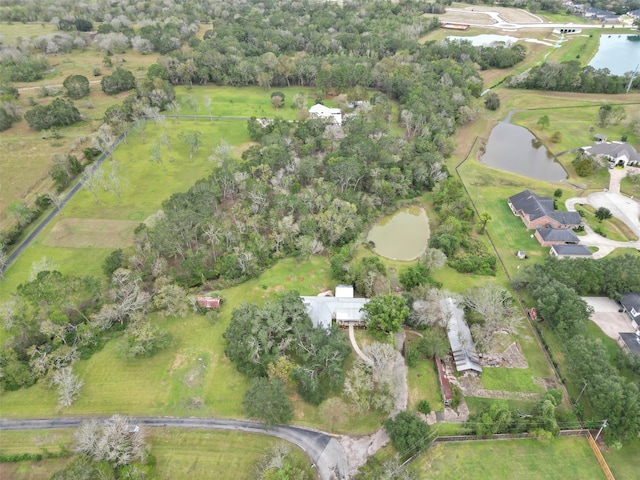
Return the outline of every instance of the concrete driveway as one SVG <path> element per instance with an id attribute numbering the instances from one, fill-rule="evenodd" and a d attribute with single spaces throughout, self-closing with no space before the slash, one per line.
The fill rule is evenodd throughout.
<path id="1" fill-rule="evenodd" d="M 590 317 L 593 322 L 597 324 L 604 333 L 611 338 L 617 341 L 619 337 L 619 333 L 635 333 L 627 314 L 619 312 L 620 306 L 618 303 L 606 297 L 582 297 L 583 300 L 595 309 Z"/>
<path id="2" fill-rule="evenodd" d="M 609 209 L 614 216 L 622 221 L 632 230 L 639 240 L 627 242 L 615 241 L 605 238 L 597 234 L 589 227 L 585 226 L 586 235 L 580 237 L 580 243 L 587 246 L 599 247 L 598 251 L 594 253 L 593 258 L 602 258 L 608 254 L 616 248 L 635 248 L 640 249 L 640 202 L 636 199 L 630 198 L 620 193 L 620 181 L 630 172 L 636 173 L 640 170 L 628 166 L 624 170 L 618 169 L 611 169 L 610 187 L 607 191 L 591 193 L 585 197 L 574 197 L 566 200 L 565 204 L 568 211 L 575 211 L 575 204 L 588 204 L 596 209 L 602 207 Z"/>

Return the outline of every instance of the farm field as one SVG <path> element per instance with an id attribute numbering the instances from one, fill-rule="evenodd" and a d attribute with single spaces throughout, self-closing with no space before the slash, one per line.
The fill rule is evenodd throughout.
<path id="1" fill-rule="evenodd" d="M 557 438 L 550 440 L 527 439 L 510 441 L 491 441 L 437 444 L 420 456 L 413 466 L 420 478 L 427 478 L 436 480 L 457 478 L 485 480 L 491 478 L 507 478 L 515 480 L 537 478 L 564 480 L 569 479 L 605 479 L 604 474 L 585 438 Z"/>

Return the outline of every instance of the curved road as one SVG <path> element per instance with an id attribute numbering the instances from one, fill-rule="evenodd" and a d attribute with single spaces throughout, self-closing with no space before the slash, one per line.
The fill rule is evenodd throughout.
<path id="1" fill-rule="evenodd" d="M 348 478 L 348 464 L 345 452 L 341 444 L 337 440 L 322 432 L 291 426 L 276 426 L 265 429 L 264 425 L 258 422 L 234 420 L 224 420 L 209 418 L 144 417 L 130 417 L 133 423 L 149 427 L 169 427 L 229 430 L 271 435 L 288 441 L 302 448 L 310 458 L 317 469 L 321 480 L 342 480 Z M 6 420 L 0 421 L 0 430 L 31 430 L 61 428 L 77 428 L 85 418 L 60 418 L 58 419 L 26 420 Z"/>

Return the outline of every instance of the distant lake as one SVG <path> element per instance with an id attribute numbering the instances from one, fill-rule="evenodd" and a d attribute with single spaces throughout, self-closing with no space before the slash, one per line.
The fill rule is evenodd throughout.
<path id="1" fill-rule="evenodd" d="M 634 41 L 628 40 L 628 37 L 637 37 L 637 35 L 602 34 L 600 37 L 600 42 L 598 51 L 589 64 L 591 66 L 597 69 L 608 68 L 613 75 L 622 75 L 627 72 L 633 71 L 640 62 L 640 41 Z"/>
<path id="2" fill-rule="evenodd" d="M 486 150 L 481 159 L 481 163 L 494 168 L 511 172 L 532 178 L 549 181 L 561 181 L 567 178 L 565 170 L 531 132 L 523 127 L 504 122 L 501 122 L 492 129 L 486 146 Z"/>
<path id="3" fill-rule="evenodd" d="M 448 40 L 455 41 L 469 41 L 474 46 L 489 46 L 493 44 L 498 42 L 503 43 L 510 45 L 514 43 L 519 40 L 519 38 L 505 35 L 487 34 L 480 34 L 482 35 L 470 36 L 466 37 L 460 36 L 451 36 L 447 37 Z"/>

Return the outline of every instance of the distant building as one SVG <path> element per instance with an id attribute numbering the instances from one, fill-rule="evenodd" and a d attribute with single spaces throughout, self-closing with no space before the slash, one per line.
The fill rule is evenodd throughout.
<path id="1" fill-rule="evenodd" d="M 630 318 L 632 325 L 635 329 L 640 329 L 640 293 L 626 293 L 621 297 L 620 304 L 622 305 L 623 311 L 627 313 Z"/>
<path id="2" fill-rule="evenodd" d="M 627 15 L 634 19 L 640 19 L 640 10 L 632 10 L 634 11 L 627 12 Z"/>
<path id="3" fill-rule="evenodd" d="M 536 239 L 538 240 L 541 246 L 547 246 L 567 244 L 579 244 L 579 238 L 572 230 L 568 229 L 542 228 L 537 228 L 535 234 Z"/>
<path id="4" fill-rule="evenodd" d="M 317 118 L 328 119 L 333 123 L 337 125 L 342 125 L 342 113 L 341 109 L 337 108 L 330 108 L 325 106 L 321 104 L 315 104 L 309 109 L 309 113 L 312 118 Z"/>
<path id="5" fill-rule="evenodd" d="M 601 156 L 606 158 L 617 165 L 623 166 L 632 165 L 636 165 L 640 163 L 640 155 L 632 145 L 624 142 L 614 142 L 605 142 L 597 143 L 592 146 L 580 147 L 582 152 L 592 157 L 596 157 Z"/>
<path id="6" fill-rule="evenodd" d="M 473 341 L 470 330 L 464 319 L 464 311 L 454 302 L 452 298 L 441 299 L 442 311 L 449 311 L 449 319 L 447 323 L 447 333 L 457 371 L 461 372 L 471 370 L 478 372 L 482 372 L 482 368 L 480 364 L 480 360 Z"/>
<path id="7" fill-rule="evenodd" d="M 588 248 L 583 245 L 573 245 L 564 244 L 560 245 L 556 245 L 552 246 L 550 251 L 550 255 L 555 256 L 560 259 L 571 258 L 589 258 L 592 256 L 592 252 Z"/>
<path id="8" fill-rule="evenodd" d="M 529 190 L 525 190 L 509 198 L 508 204 L 514 214 L 520 217 L 528 229 L 543 227 L 559 229 L 575 228 L 582 224 L 581 216 L 576 212 L 567 212 L 555 211 L 554 202 L 551 197 L 542 197 Z"/>
<path id="9" fill-rule="evenodd" d="M 365 313 L 361 309 L 370 300 L 365 298 L 354 298 L 354 290 L 352 285 L 338 285 L 335 292 L 335 296 L 300 296 L 312 321 L 314 327 L 321 327 L 327 329 L 331 328 L 331 325 L 334 320 L 341 325 L 348 325 L 350 324 L 359 325 L 363 323 Z"/>
<path id="10" fill-rule="evenodd" d="M 630 352 L 635 354 L 640 355 L 640 331 L 635 333 L 619 333 L 621 342 L 620 342 L 622 346 Z"/>
<path id="11" fill-rule="evenodd" d="M 215 309 L 220 308 L 222 300 L 220 297 L 213 297 L 207 296 L 205 297 L 198 297 L 197 300 L 198 305 L 200 308 L 211 309 Z"/>

